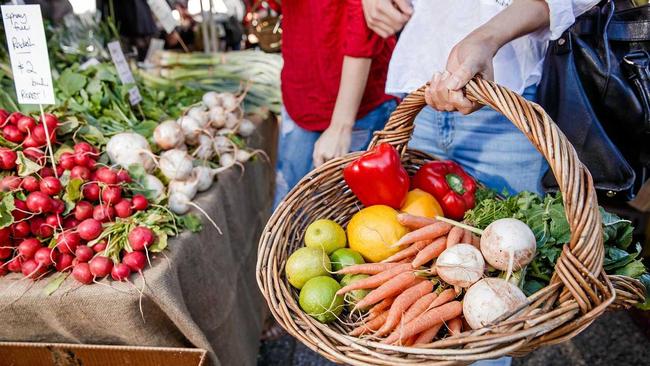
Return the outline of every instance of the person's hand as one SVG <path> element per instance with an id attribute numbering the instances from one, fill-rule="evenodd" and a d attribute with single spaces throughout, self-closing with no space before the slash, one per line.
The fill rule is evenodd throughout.
<path id="1" fill-rule="evenodd" d="M 476 74 L 491 81 L 494 75 L 492 61 L 498 47 L 487 39 L 473 33 L 458 43 L 451 51 L 444 72 L 436 72 L 433 76 L 429 86 L 425 92 L 426 103 L 438 111 L 458 111 L 464 114 L 468 114 L 481 108 L 480 104 L 473 102 L 466 98 L 463 92 L 463 88 Z"/>
<path id="2" fill-rule="evenodd" d="M 386 38 L 395 34 L 400 31 L 409 19 L 413 11 L 408 0 L 362 0 L 364 15 L 367 24 L 369 28 L 383 38 Z"/>
<path id="3" fill-rule="evenodd" d="M 354 121 L 349 123 L 332 121 L 329 127 L 324 131 L 316 142 L 314 147 L 313 158 L 313 163 L 315 167 L 317 167 L 334 158 L 342 156 L 348 152 L 350 147 L 351 141 L 352 128 Z"/>

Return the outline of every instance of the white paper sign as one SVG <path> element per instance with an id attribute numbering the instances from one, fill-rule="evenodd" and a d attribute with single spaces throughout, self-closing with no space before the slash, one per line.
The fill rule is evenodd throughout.
<path id="1" fill-rule="evenodd" d="M 39 5 L 3 5 L 1 8 L 8 49 L 9 51 L 17 97 L 19 104 L 54 104 L 55 101 L 47 45 L 41 12 Z"/>
<path id="2" fill-rule="evenodd" d="M 135 81 L 124 55 L 119 41 L 114 41 L 107 44 L 112 60 L 116 68 L 122 84 L 133 84 Z M 131 105 L 138 104 L 142 99 L 137 86 L 133 86 L 129 91 L 129 98 Z"/>
<path id="3" fill-rule="evenodd" d="M 163 0 L 146 0 L 151 10 L 158 19 L 161 24 L 167 33 L 172 33 L 178 24 L 178 22 L 174 18 L 172 14 L 172 10 L 167 1 Z"/>
<path id="4" fill-rule="evenodd" d="M 144 62 L 146 65 L 152 64 L 152 59 L 156 53 L 164 48 L 165 41 L 159 38 L 152 38 L 150 42 Z"/>

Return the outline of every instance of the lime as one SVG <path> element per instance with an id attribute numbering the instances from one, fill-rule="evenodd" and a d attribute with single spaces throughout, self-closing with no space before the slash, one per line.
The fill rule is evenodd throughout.
<path id="1" fill-rule="evenodd" d="M 324 251 L 318 248 L 314 248 L 302 247 L 290 255 L 285 267 L 285 273 L 291 285 L 299 289 L 311 278 L 319 276 L 328 276 L 331 269 L 331 264 L 329 258 Z"/>
<path id="2" fill-rule="evenodd" d="M 333 271 L 342 270 L 340 269 L 353 265 L 366 263 L 360 253 L 354 250 L 347 248 L 341 248 L 334 251 L 330 256 Z"/>
<path id="3" fill-rule="evenodd" d="M 310 279 L 304 285 L 300 292 L 299 301 L 300 306 L 306 313 L 322 323 L 327 323 L 336 320 L 337 316 L 343 311 L 343 297 L 335 293 L 342 287 L 335 280 L 327 276 L 319 276 Z"/>
<path id="4" fill-rule="evenodd" d="M 337 249 L 346 247 L 346 234 L 342 227 L 334 221 L 326 219 L 320 219 L 311 223 L 307 228 L 305 234 L 305 244 L 307 247 L 322 248 L 328 255 Z"/>
<path id="5" fill-rule="evenodd" d="M 351 291 L 345 294 L 344 299 L 347 304 L 348 304 L 350 309 L 352 309 L 356 303 L 365 297 L 370 291 L 365 289 L 360 289 Z M 351 284 L 359 280 L 364 279 L 370 277 L 365 274 L 347 274 L 341 279 L 340 283 L 343 287 Z"/>

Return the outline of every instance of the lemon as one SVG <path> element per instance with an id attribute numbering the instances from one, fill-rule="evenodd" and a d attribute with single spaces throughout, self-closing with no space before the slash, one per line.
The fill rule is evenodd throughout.
<path id="1" fill-rule="evenodd" d="M 330 254 L 337 249 L 346 247 L 346 234 L 342 227 L 337 223 L 331 220 L 325 219 L 320 219 L 311 223 L 307 228 L 305 234 L 305 245 L 308 247 L 320 248 L 328 254 Z"/>
<path id="2" fill-rule="evenodd" d="M 373 262 L 379 262 L 398 252 L 401 247 L 390 247 L 409 231 L 408 229 L 400 224 L 397 219 L 398 212 L 389 206 L 381 205 L 375 205 L 364 208 L 353 216 L 347 227 L 347 232 L 350 248 L 360 253 L 366 261 Z"/>
<path id="3" fill-rule="evenodd" d="M 342 312 L 344 305 L 343 297 L 335 293 L 342 287 L 335 280 L 327 276 L 319 276 L 313 278 L 306 282 L 300 292 L 299 303 L 302 310 L 322 323 L 327 323 L 336 320 L 337 316 Z"/>
<path id="4" fill-rule="evenodd" d="M 344 296 L 345 303 L 349 306 L 350 309 L 354 308 L 357 302 L 364 298 L 370 291 L 365 289 L 361 289 L 357 290 L 354 290 L 347 293 Z M 365 274 L 347 274 L 341 279 L 340 283 L 342 287 L 346 286 L 355 282 L 362 279 L 368 278 L 369 276 Z"/>
<path id="5" fill-rule="evenodd" d="M 293 252 L 287 261 L 285 268 L 285 272 L 288 280 L 291 285 L 299 289 L 301 289 L 306 282 L 312 278 L 319 276 L 328 276 L 331 269 L 331 264 L 329 258 L 322 249 L 303 247 Z"/>
<path id="6" fill-rule="evenodd" d="M 420 189 L 415 189 L 408 192 L 405 202 L 401 207 L 401 211 L 413 215 L 431 218 L 435 218 L 435 216 L 444 216 L 442 208 L 434 196 Z"/>
<path id="7" fill-rule="evenodd" d="M 342 268 L 347 267 L 353 265 L 366 263 L 360 253 L 351 249 L 347 248 L 340 248 L 335 251 L 330 255 L 330 259 L 332 266 L 332 270 L 335 271 L 341 270 Z"/>

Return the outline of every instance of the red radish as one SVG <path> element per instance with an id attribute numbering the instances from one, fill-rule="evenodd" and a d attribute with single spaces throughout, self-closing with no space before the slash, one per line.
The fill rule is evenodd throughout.
<path id="1" fill-rule="evenodd" d="M 17 247 L 18 253 L 23 259 L 29 259 L 33 257 L 37 250 L 42 247 L 40 241 L 35 238 L 24 239 Z"/>
<path id="2" fill-rule="evenodd" d="M 4 124 L 9 123 L 9 121 L 8 119 L 10 114 L 9 113 L 7 110 L 0 108 L 0 126 L 4 128 Z"/>
<path id="3" fill-rule="evenodd" d="M 123 263 L 119 263 L 115 265 L 114 265 L 111 271 L 111 276 L 113 280 L 120 281 L 125 281 L 129 276 L 131 272 L 130 268 L 125 264 Z"/>
<path id="4" fill-rule="evenodd" d="M 93 205 L 90 203 L 86 201 L 79 201 L 76 205 L 74 211 L 74 216 L 77 220 L 82 221 L 86 219 L 91 218 L 93 214 Z"/>
<path id="5" fill-rule="evenodd" d="M 31 134 L 35 141 L 41 144 L 45 144 L 47 143 L 47 139 L 44 126 L 41 124 L 39 124 L 32 129 Z M 49 129 L 49 134 L 51 142 L 52 143 L 56 142 L 56 134 L 54 129 Z"/>
<path id="6" fill-rule="evenodd" d="M 14 205 L 15 209 L 12 211 L 12 215 L 16 221 L 21 220 L 27 217 L 28 215 L 28 210 L 29 210 L 25 202 L 21 200 L 14 198 Z"/>
<path id="7" fill-rule="evenodd" d="M 88 165 L 94 163 L 90 157 L 87 153 L 75 153 L 74 156 L 75 163 L 79 166 L 84 166 L 88 167 Z"/>
<path id="8" fill-rule="evenodd" d="M 94 276 L 102 278 L 110 274 L 113 267 L 113 261 L 107 257 L 103 256 L 95 256 L 89 263 L 89 267 L 91 272 Z"/>
<path id="9" fill-rule="evenodd" d="M 145 196 L 140 194 L 137 194 L 132 197 L 133 208 L 138 211 L 145 210 L 148 206 L 148 202 Z"/>
<path id="10" fill-rule="evenodd" d="M 121 191 L 120 187 L 114 186 L 108 186 L 103 188 L 102 195 L 102 199 L 105 205 L 113 205 L 117 203 L 121 200 Z"/>
<path id="11" fill-rule="evenodd" d="M 98 201 L 100 196 L 100 188 L 98 184 L 93 182 L 94 183 L 89 183 L 84 185 L 82 191 L 83 197 L 88 200 L 91 201 Z"/>
<path id="12" fill-rule="evenodd" d="M 23 132 L 23 133 L 27 134 L 36 126 L 36 122 L 33 118 L 26 116 L 24 116 L 17 120 L 16 125 L 19 131 Z"/>
<path id="13" fill-rule="evenodd" d="M 16 152 L 15 152 L 10 149 L 2 147 L 1 149 L 0 147 L 0 169 L 7 170 L 11 170 L 15 168 L 16 166 L 16 162 L 17 156 Z"/>
<path id="14" fill-rule="evenodd" d="M 11 175 L 3 177 L 0 181 L 0 190 L 4 192 L 8 192 L 13 191 L 19 188 L 21 184 L 22 180 L 20 177 L 19 177 Z"/>
<path id="15" fill-rule="evenodd" d="M 73 154 L 69 152 L 64 152 L 66 153 L 62 153 L 59 159 L 59 165 L 65 169 L 70 170 L 76 165 L 74 156 Z"/>
<path id="16" fill-rule="evenodd" d="M 113 207 L 109 206 L 106 204 L 100 204 L 96 206 L 95 205 L 93 212 L 93 218 L 98 221 L 101 222 L 107 222 L 112 221 L 112 220 L 114 216 L 114 211 Z"/>
<path id="17" fill-rule="evenodd" d="M 54 176 L 54 172 L 52 168 L 48 167 L 44 167 L 39 171 L 38 176 L 39 174 L 41 178 L 49 177 L 50 176 Z"/>
<path id="18" fill-rule="evenodd" d="M 31 231 L 30 225 L 25 221 L 23 221 L 12 224 L 11 229 L 12 236 L 15 238 L 24 238 L 30 235 Z"/>
<path id="19" fill-rule="evenodd" d="M 74 179 L 75 178 L 79 178 L 83 180 L 89 180 L 91 177 L 91 171 L 85 166 L 79 166 L 79 165 L 72 168 L 71 171 L 70 177 Z"/>
<path id="20" fill-rule="evenodd" d="M 40 265 L 44 267 L 48 267 L 54 263 L 57 256 L 58 256 L 58 252 L 54 251 L 50 248 L 46 247 L 41 247 L 43 248 L 38 249 L 34 255 L 34 260 Z"/>
<path id="21" fill-rule="evenodd" d="M 0 229 L 0 246 L 8 245 L 12 243 L 11 242 L 10 235 L 11 231 L 9 227 L 5 227 L 5 228 Z"/>
<path id="22" fill-rule="evenodd" d="M 60 180 L 55 177 L 46 177 L 41 180 L 40 185 L 40 191 L 48 195 L 53 196 L 58 194 L 62 191 L 62 186 Z"/>
<path id="23" fill-rule="evenodd" d="M 60 215 L 58 214 L 51 214 L 53 215 L 48 215 L 45 220 L 46 224 L 52 227 L 57 228 L 61 226 L 63 221 Z"/>
<path id="24" fill-rule="evenodd" d="M 65 170 L 64 168 L 60 166 L 56 166 L 56 172 L 58 176 L 64 175 L 62 174 L 66 171 Z"/>
<path id="25" fill-rule="evenodd" d="M 33 259 L 29 259 L 22 263 L 21 270 L 24 276 L 35 280 L 36 279 L 45 272 L 45 267 L 41 266 Z"/>
<path id="26" fill-rule="evenodd" d="M 116 184 L 118 181 L 118 177 L 117 173 L 112 170 L 111 169 L 106 167 L 103 167 L 98 169 L 95 173 L 96 179 L 101 182 L 112 185 L 112 184 Z"/>
<path id="27" fill-rule="evenodd" d="M 34 161 L 40 165 L 45 165 L 46 161 L 45 162 L 46 159 L 43 151 L 40 149 L 36 147 L 27 147 L 26 144 L 23 144 L 23 154 L 28 158 L 33 161 Z"/>
<path id="28" fill-rule="evenodd" d="M 52 201 L 50 197 L 45 193 L 38 191 L 32 192 L 27 196 L 26 203 L 27 207 L 31 212 L 38 213 L 43 213 L 50 212 L 52 208 Z"/>
<path id="29" fill-rule="evenodd" d="M 74 267 L 72 271 L 72 275 L 74 279 L 83 284 L 88 284 L 92 283 L 93 279 L 92 273 L 90 272 L 90 268 L 88 263 L 77 263 Z"/>
<path id="30" fill-rule="evenodd" d="M 32 218 L 26 222 L 28 222 L 30 226 L 30 230 L 32 234 L 36 236 L 40 236 L 41 230 L 41 226 L 45 225 L 45 219 L 41 216 L 37 216 Z"/>
<path id="31" fill-rule="evenodd" d="M 18 143 L 22 142 L 24 138 L 24 135 L 15 125 L 9 124 L 2 129 L 2 133 L 5 139 L 11 142 Z"/>
<path id="32" fill-rule="evenodd" d="M 29 192 L 34 192 L 38 190 L 39 190 L 39 182 L 37 178 L 32 176 L 28 176 L 24 178 L 23 179 L 22 184 L 22 188 L 28 191 Z"/>
<path id="33" fill-rule="evenodd" d="M 16 124 L 18 120 L 24 116 L 25 115 L 20 112 L 14 112 L 10 114 L 8 118 L 9 123 L 13 124 L 14 125 Z"/>
<path id="34" fill-rule="evenodd" d="M 128 266 L 131 271 L 136 272 L 143 270 L 146 264 L 146 257 L 144 253 L 139 251 L 132 251 L 134 252 L 129 252 L 124 255 L 122 262 Z"/>
<path id="35" fill-rule="evenodd" d="M 43 144 L 36 141 L 32 135 L 26 137 L 23 141 L 22 146 L 23 148 L 34 149 L 43 146 Z M 35 161 L 35 159 L 30 159 Z"/>
<path id="36" fill-rule="evenodd" d="M 8 270 L 16 273 L 21 272 L 22 262 L 23 264 L 23 259 L 19 257 L 17 257 L 8 262 L 7 267 Z"/>
<path id="37" fill-rule="evenodd" d="M 81 241 L 80 239 L 80 235 L 77 233 L 69 231 L 65 231 L 57 235 L 56 242 L 57 242 L 56 247 L 61 253 L 66 253 L 71 254 L 75 253 L 76 249 L 79 245 Z"/>
<path id="38" fill-rule="evenodd" d="M 54 233 L 54 228 L 43 221 L 37 229 L 35 233 L 34 234 L 39 237 L 42 238 L 51 238 Z"/>
<path id="39" fill-rule="evenodd" d="M 42 117 L 39 118 L 39 123 L 45 123 L 48 128 L 49 132 L 54 130 L 58 127 L 59 123 L 57 117 L 52 114 L 48 113 L 44 114 L 45 118 L 44 121 Z"/>
<path id="40" fill-rule="evenodd" d="M 88 241 L 96 239 L 100 235 L 102 231 L 102 227 L 101 222 L 93 218 L 89 218 L 84 220 L 79 224 L 77 228 L 78 234 L 81 238 Z"/>
<path id="41" fill-rule="evenodd" d="M 95 254 L 92 248 L 87 246 L 88 245 L 80 245 L 76 248 L 75 253 L 76 259 L 80 262 L 88 262 L 94 255 Z"/>
<path id="42" fill-rule="evenodd" d="M 121 182 L 128 183 L 132 182 L 132 180 L 128 171 L 121 169 L 117 172 L 117 178 L 118 182 L 123 183 Z"/>
<path id="43" fill-rule="evenodd" d="M 76 144 L 75 145 L 73 149 L 74 149 L 75 153 L 81 153 L 93 155 L 97 155 L 97 151 L 93 146 L 86 142 L 80 142 Z"/>
<path id="44" fill-rule="evenodd" d="M 74 256 L 70 254 L 64 253 L 59 256 L 55 262 L 55 269 L 59 272 L 63 272 L 68 270 L 72 268 L 73 262 L 75 258 Z"/>
<path id="45" fill-rule="evenodd" d="M 142 226 L 138 226 L 132 230 L 128 235 L 128 242 L 132 249 L 137 251 L 141 251 L 150 246 L 155 241 L 156 237 L 152 230 L 146 227 Z"/>
<path id="46" fill-rule="evenodd" d="M 131 200 L 127 199 L 124 199 L 114 205 L 114 209 L 117 217 L 124 218 L 130 217 L 132 214 L 132 210 L 131 206 L 132 204 Z"/>
<path id="47" fill-rule="evenodd" d="M 0 248 L 0 260 L 3 260 L 8 258 L 12 256 L 13 254 L 13 248 L 4 246 L 3 246 L 1 247 Z"/>
<path id="48" fill-rule="evenodd" d="M 5 262 L 0 260 L 0 276 L 3 276 L 7 274 L 8 273 L 7 266 Z"/>
<path id="49" fill-rule="evenodd" d="M 52 199 L 52 212 L 56 214 L 62 214 L 65 210 L 65 204 L 62 200 L 58 199 Z"/>
<path id="50" fill-rule="evenodd" d="M 66 217 L 68 218 L 64 219 L 63 226 L 63 228 L 67 230 L 70 229 L 75 228 L 79 225 L 80 221 L 79 221 L 73 217 Z"/>
<path id="51" fill-rule="evenodd" d="M 107 245 L 106 241 L 104 240 L 102 240 L 94 245 L 92 248 L 94 252 L 98 253 L 105 250 Z"/>

